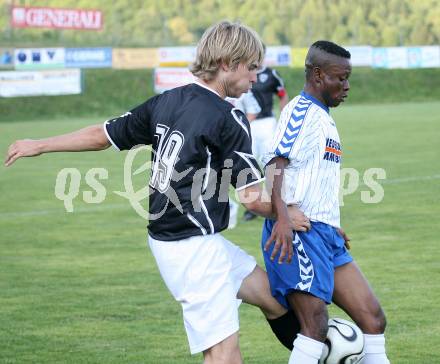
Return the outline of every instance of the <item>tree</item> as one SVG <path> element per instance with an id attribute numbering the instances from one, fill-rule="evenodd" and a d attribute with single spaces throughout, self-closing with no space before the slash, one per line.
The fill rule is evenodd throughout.
<path id="1" fill-rule="evenodd" d="M 100 9 L 104 15 L 104 28 L 100 31 L 84 31 L 49 29 L 10 29 L 9 24 L 9 6 L 12 0 L 0 0 L 0 37 L 3 45 L 26 46 L 126 46 L 153 47 L 179 45 L 194 45 L 207 27 L 220 20 L 227 19 L 244 23 L 254 28 L 268 45 L 287 44 L 296 47 L 306 47 L 318 39 L 329 39 L 345 45 L 367 44 L 375 46 L 428 45 L 440 43 L 440 2 L 436 0 L 364 0 L 360 1 L 342 0 L 279 0 L 275 2 L 270 0 L 116 0 L 107 3 L 101 0 L 48 0 L 39 2 L 34 0 L 14 0 L 15 5 L 94 9 Z"/>

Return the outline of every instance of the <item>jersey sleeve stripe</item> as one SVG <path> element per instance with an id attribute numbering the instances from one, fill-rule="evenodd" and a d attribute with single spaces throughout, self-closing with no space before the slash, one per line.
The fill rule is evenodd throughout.
<path id="1" fill-rule="evenodd" d="M 208 147 L 206 147 L 207 156 L 206 169 L 206 173 L 204 177 L 203 185 L 202 190 L 203 194 L 206 190 L 208 185 L 210 172 L 211 172 L 211 153 Z"/>
<path id="2" fill-rule="evenodd" d="M 311 104 L 311 101 L 301 98 L 297 103 L 293 109 L 291 113 L 291 117 L 287 123 L 283 136 L 279 142 L 275 150 L 275 154 L 282 157 L 288 158 L 291 150 L 303 126 L 305 116 Z"/>
<path id="3" fill-rule="evenodd" d="M 197 227 L 200 229 L 203 235 L 207 235 L 207 232 L 205 228 L 189 213 L 187 213 L 187 216 L 190 221 Z"/>
<path id="4" fill-rule="evenodd" d="M 238 188 L 236 188 L 236 192 L 240 191 L 246 188 L 265 181 L 265 177 L 263 177 L 248 184 L 240 187 Z"/>
<path id="5" fill-rule="evenodd" d="M 209 213 L 207 209 L 202 196 L 200 194 L 199 199 L 199 201 L 202 209 L 205 215 L 208 222 L 211 233 L 212 234 L 214 234 L 214 228 L 212 220 L 209 215 Z"/>
<path id="6" fill-rule="evenodd" d="M 237 111 L 241 111 L 237 108 L 233 108 L 232 110 L 231 108 L 231 113 L 234 118 L 239 125 L 241 126 L 248 136 L 249 138 L 250 136 L 250 134 L 248 129 L 244 122 L 242 121 L 241 116 L 239 116 L 237 115 Z"/>
<path id="7" fill-rule="evenodd" d="M 261 176 L 261 174 L 259 170 L 254 166 L 250 160 L 250 158 L 254 159 L 255 161 L 255 157 L 251 154 L 249 154 L 237 151 L 233 151 L 238 155 L 248 164 L 252 171 L 255 177 L 260 178 Z"/>
<path id="8" fill-rule="evenodd" d="M 114 148 L 118 150 L 116 151 L 120 151 L 120 149 L 112 139 L 109 134 L 107 130 L 107 125 L 109 124 L 108 120 L 104 122 L 103 127 L 105 134 L 107 138 Z"/>

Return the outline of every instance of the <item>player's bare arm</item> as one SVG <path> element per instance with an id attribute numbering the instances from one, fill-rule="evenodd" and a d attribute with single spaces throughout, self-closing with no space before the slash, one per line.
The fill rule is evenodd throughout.
<path id="1" fill-rule="evenodd" d="M 273 204 L 270 201 L 270 196 L 267 191 L 257 184 L 245 188 L 239 191 L 238 192 L 238 196 L 241 203 L 249 210 L 262 217 L 273 219 L 278 219 L 277 211 L 273 208 Z M 298 231 L 308 231 L 310 228 L 310 220 L 294 205 L 287 206 L 283 203 L 287 218 L 290 221 L 292 229 Z"/>
<path id="2" fill-rule="evenodd" d="M 301 211 L 294 207 L 286 208 L 285 203 L 284 205 L 282 223 L 278 224 L 276 228 L 272 231 L 271 241 L 275 241 L 278 247 L 281 247 L 280 262 L 282 262 L 287 254 L 287 261 L 290 262 L 293 254 L 292 249 L 292 232 L 294 229 L 302 231 L 307 231 L 310 227 L 310 222 Z M 277 213 L 274 209 L 266 190 L 262 188 L 258 183 L 238 191 L 238 196 L 241 203 L 250 211 L 261 216 L 272 219 L 277 219 Z"/>
<path id="3" fill-rule="evenodd" d="M 22 157 L 28 157 L 37 156 L 44 153 L 57 152 L 68 152 L 91 151 L 96 151 L 108 148 L 110 144 L 105 134 L 102 124 L 98 124 L 84 128 L 74 132 L 57 136 L 37 140 L 29 139 L 19 140 L 13 143 L 9 148 L 4 162 L 6 167 L 10 166 L 18 159 Z"/>
<path id="4" fill-rule="evenodd" d="M 244 206 L 247 209 L 258 215 L 268 218 L 275 218 L 275 216 L 270 199 L 266 191 L 262 188 L 260 184 L 253 184 L 255 185 L 248 186 L 238 191 L 237 192 L 239 200 Z"/>
<path id="5" fill-rule="evenodd" d="M 292 245 L 293 237 L 292 231 L 308 231 L 310 228 L 310 221 L 296 206 L 292 205 L 288 207 L 286 205 L 282 198 L 282 192 L 281 194 L 284 173 L 284 169 L 288 163 L 287 159 L 280 157 L 274 157 L 268 164 L 267 172 L 268 170 L 267 178 L 272 181 L 271 196 L 274 211 L 278 221 L 275 224 L 271 235 L 265 244 L 264 250 L 269 249 L 270 245 L 275 242 L 274 248 L 271 255 L 272 261 L 281 249 L 281 251 L 278 262 L 282 263 L 287 256 L 286 262 L 290 264 L 293 254 L 293 249 Z M 277 239 L 276 237 L 279 231 L 284 231 L 288 229 L 291 231 L 288 239 Z"/>

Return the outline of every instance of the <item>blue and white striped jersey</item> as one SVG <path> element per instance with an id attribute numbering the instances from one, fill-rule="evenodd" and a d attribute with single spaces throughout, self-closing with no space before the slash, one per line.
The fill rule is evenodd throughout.
<path id="1" fill-rule="evenodd" d="M 283 110 L 280 117 L 277 130 L 269 153 L 264 158 L 265 165 L 276 156 L 281 156 L 288 159 L 289 163 L 285 170 L 283 186 L 283 196 L 285 203 L 298 205 L 301 211 L 313 221 L 318 221 L 340 228 L 339 193 L 341 152 L 341 145 L 335 122 L 329 114 L 329 109 L 314 97 L 303 92 L 288 103 Z"/>

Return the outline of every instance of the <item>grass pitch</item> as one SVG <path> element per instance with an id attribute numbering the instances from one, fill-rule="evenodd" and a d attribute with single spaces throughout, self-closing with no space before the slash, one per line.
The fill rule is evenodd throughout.
<path id="1" fill-rule="evenodd" d="M 129 203 L 112 191 L 123 191 L 123 172 L 124 154 L 109 150 L 92 153 L 48 154 L 38 158 L 22 159 L 8 169 L 3 167 L 0 172 L 0 363 L 200 363 L 201 355 L 190 357 L 183 327 L 180 308 L 165 288 L 151 254 L 146 247 L 146 222 L 134 212 Z M 437 313 L 440 300 L 440 256 L 439 241 L 440 191 L 439 102 L 425 103 L 351 106 L 346 104 L 332 112 L 340 131 L 343 148 L 343 167 L 357 168 L 361 185 L 352 195 L 345 196 L 342 211 L 343 226 L 352 240 L 352 253 L 379 297 L 388 317 L 387 346 L 391 363 L 439 363 L 440 322 Z M 289 353 L 276 341 L 258 309 L 242 304 L 240 342 L 245 363 L 287 363 Z M 70 131 L 101 120 L 66 120 L 0 123 L 0 150 L 4 153 L 9 143 L 18 138 L 47 136 Z M 78 168 L 82 177 L 78 196 L 73 201 L 74 213 L 67 213 L 62 202 L 54 196 L 55 179 L 59 171 L 65 167 Z M 262 261 L 259 244 L 262 219 L 242 224 L 224 234 Z M 364 172 L 371 167 L 383 168 L 388 178 L 382 182 L 385 198 L 378 204 L 364 204 L 360 193 L 371 190 L 361 182 Z M 109 179 L 101 181 L 108 193 L 101 204 L 83 203 L 83 192 L 91 189 L 85 182 L 85 173 L 94 166 L 109 170 Z M 146 181 L 145 174 L 134 182 L 140 188 Z M 331 315 L 344 315 L 333 306 Z"/>

